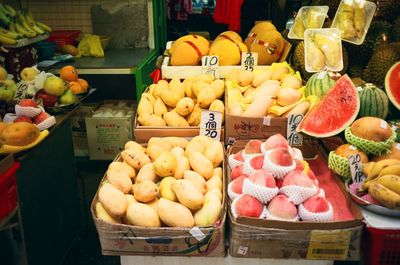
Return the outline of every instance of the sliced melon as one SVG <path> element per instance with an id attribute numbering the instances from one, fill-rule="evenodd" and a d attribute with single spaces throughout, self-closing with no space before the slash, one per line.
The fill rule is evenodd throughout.
<path id="1" fill-rule="evenodd" d="M 358 96 L 358 92 L 351 80 L 347 75 L 342 76 L 317 105 L 310 111 L 306 115 L 297 128 L 297 132 L 302 132 L 308 135 L 320 138 L 329 137 L 340 133 L 353 122 L 356 118 L 360 108 L 360 101 Z"/>
<path id="2" fill-rule="evenodd" d="M 397 62 L 389 69 L 385 77 L 385 89 L 389 99 L 396 108 L 400 110 L 400 62 Z"/>

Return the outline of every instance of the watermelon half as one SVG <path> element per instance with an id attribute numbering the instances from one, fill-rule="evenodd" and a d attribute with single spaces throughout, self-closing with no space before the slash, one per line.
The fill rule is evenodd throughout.
<path id="1" fill-rule="evenodd" d="M 358 92 L 351 80 L 347 75 L 342 76 L 336 83 L 313 109 L 308 112 L 297 128 L 297 132 L 302 132 L 308 135 L 320 138 L 333 136 L 341 132 L 355 120 L 358 114 L 360 107 L 360 101 L 358 96 Z"/>
<path id="2" fill-rule="evenodd" d="M 396 108 L 400 110 L 400 62 L 398 62 L 391 66 L 391 67 L 387 73 L 385 79 L 385 89 L 389 99 Z"/>

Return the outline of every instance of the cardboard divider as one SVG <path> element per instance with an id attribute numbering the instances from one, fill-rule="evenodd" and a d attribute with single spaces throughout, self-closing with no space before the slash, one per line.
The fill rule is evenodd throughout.
<path id="1" fill-rule="evenodd" d="M 196 239 L 195 233 L 191 233 L 192 228 L 167 227 L 151 228 L 122 224 L 112 224 L 97 218 L 95 212 L 95 206 L 98 201 L 98 189 L 91 203 L 91 214 L 98 233 L 103 255 L 146 255 L 153 256 L 157 255 L 164 256 L 199 256 L 222 257 L 226 255 L 225 237 L 227 201 L 226 190 L 226 163 L 225 158 L 222 165 L 223 171 L 223 196 L 222 207 L 219 220 L 213 226 L 205 227 L 198 227 L 200 231 L 204 234 L 203 238 Z M 105 174 L 98 187 L 107 179 Z M 122 161 L 122 158 L 118 155 L 114 161 Z"/>
<path id="2" fill-rule="evenodd" d="M 340 244 L 335 256 L 332 249 L 327 249 L 325 255 L 322 259 L 333 260 L 331 259 L 344 260 L 360 260 L 361 239 L 363 228 L 363 217 L 361 212 L 357 206 L 352 200 L 345 188 L 343 183 L 335 176 L 333 180 L 343 193 L 348 209 L 354 218 L 349 220 L 337 221 L 321 223 L 300 221 L 300 222 L 265 220 L 255 218 L 241 217 L 235 219 L 232 215 L 230 208 L 231 202 L 228 202 L 228 215 L 230 226 L 230 255 L 236 257 L 259 258 L 296 258 L 301 259 L 308 258 L 312 259 L 316 257 L 312 252 L 316 245 L 322 244 L 318 237 L 314 237 L 314 234 L 332 234 L 330 238 L 343 235 L 348 236 L 348 243 Z M 243 149 L 247 141 L 237 141 L 228 149 L 227 156 L 233 154 Z M 326 161 L 326 155 L 320 152 L 318 156 Z M 229 179 L 229 171 L 225 179 Z M 264 247 L 268 244 L 268 248 Z"/>

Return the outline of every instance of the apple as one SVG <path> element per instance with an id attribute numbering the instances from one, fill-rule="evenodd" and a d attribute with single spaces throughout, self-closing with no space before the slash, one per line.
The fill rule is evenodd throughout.
<path id="1" fill-rule="evenodd" d="M 36 93 L 35 97 L 41 99 L 43 103 L 44 107 L 52 107 L 56 104 L 57 100 L 57 96 L 46 93 L 43 89 L 41 89 Z"/>
<path id="2" fill-rule="evenodd" d="M 27 81 L 31 81 L 35 79 L 35 78 L 38 74 L 38 70 L 35 69 L 31 67 L 26 67 L 20 72 L 20 76 L 22 80 Z"/>
<path id="3" fill-rule="evenodd" d="M 4 68 L 0 66 L 0 80 L 5 80 L 7 78 L 8 74 L 5 68 Z"/>
<path id="4" fill-rule="evenodd" d="M 14 123 L 19 122 L 25 122 L 32 123 L 32 121 L 29 117 L 25 116 L 20 116 L 18 117 L 13 121 Z"/>
<path id="5" fill-rule="evenodd" d="M 19 101 L 18 105 L 22 107 L 38 107 L 36 102 L 32 99 L 23 99 Z"/>
<path id="6" fill-rule="evenodd" d="M 44 121 L 48 118 L 50 117 L 50 115 L 44 111 L 43 111 L 40 113 L 35 117 L 34 117 L 33 121 L 35 124 L 39 124 Z"/>
<path id="7" fill-rule="evenodd" d="M 45 92 L 51 95 L 58 96 L 59 96 L 63 95 L 66 89 L 66 86 L 63 80 L 60 78 L 56 76 L 51 76 L 46 79 L 44 83 L 44 87 L 43 88 Z"/>

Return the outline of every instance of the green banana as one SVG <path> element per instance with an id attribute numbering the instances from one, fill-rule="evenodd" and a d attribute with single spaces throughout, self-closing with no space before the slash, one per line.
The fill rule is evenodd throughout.
<path id="1" fill-rule="evenodd" d="M 15 9 L 11 6 L 6 4 L 5 6 L 4 4 L 4 8 L 8 11 L 8 13 L 11 17 L 15 17 L 17 13 Z"/>

